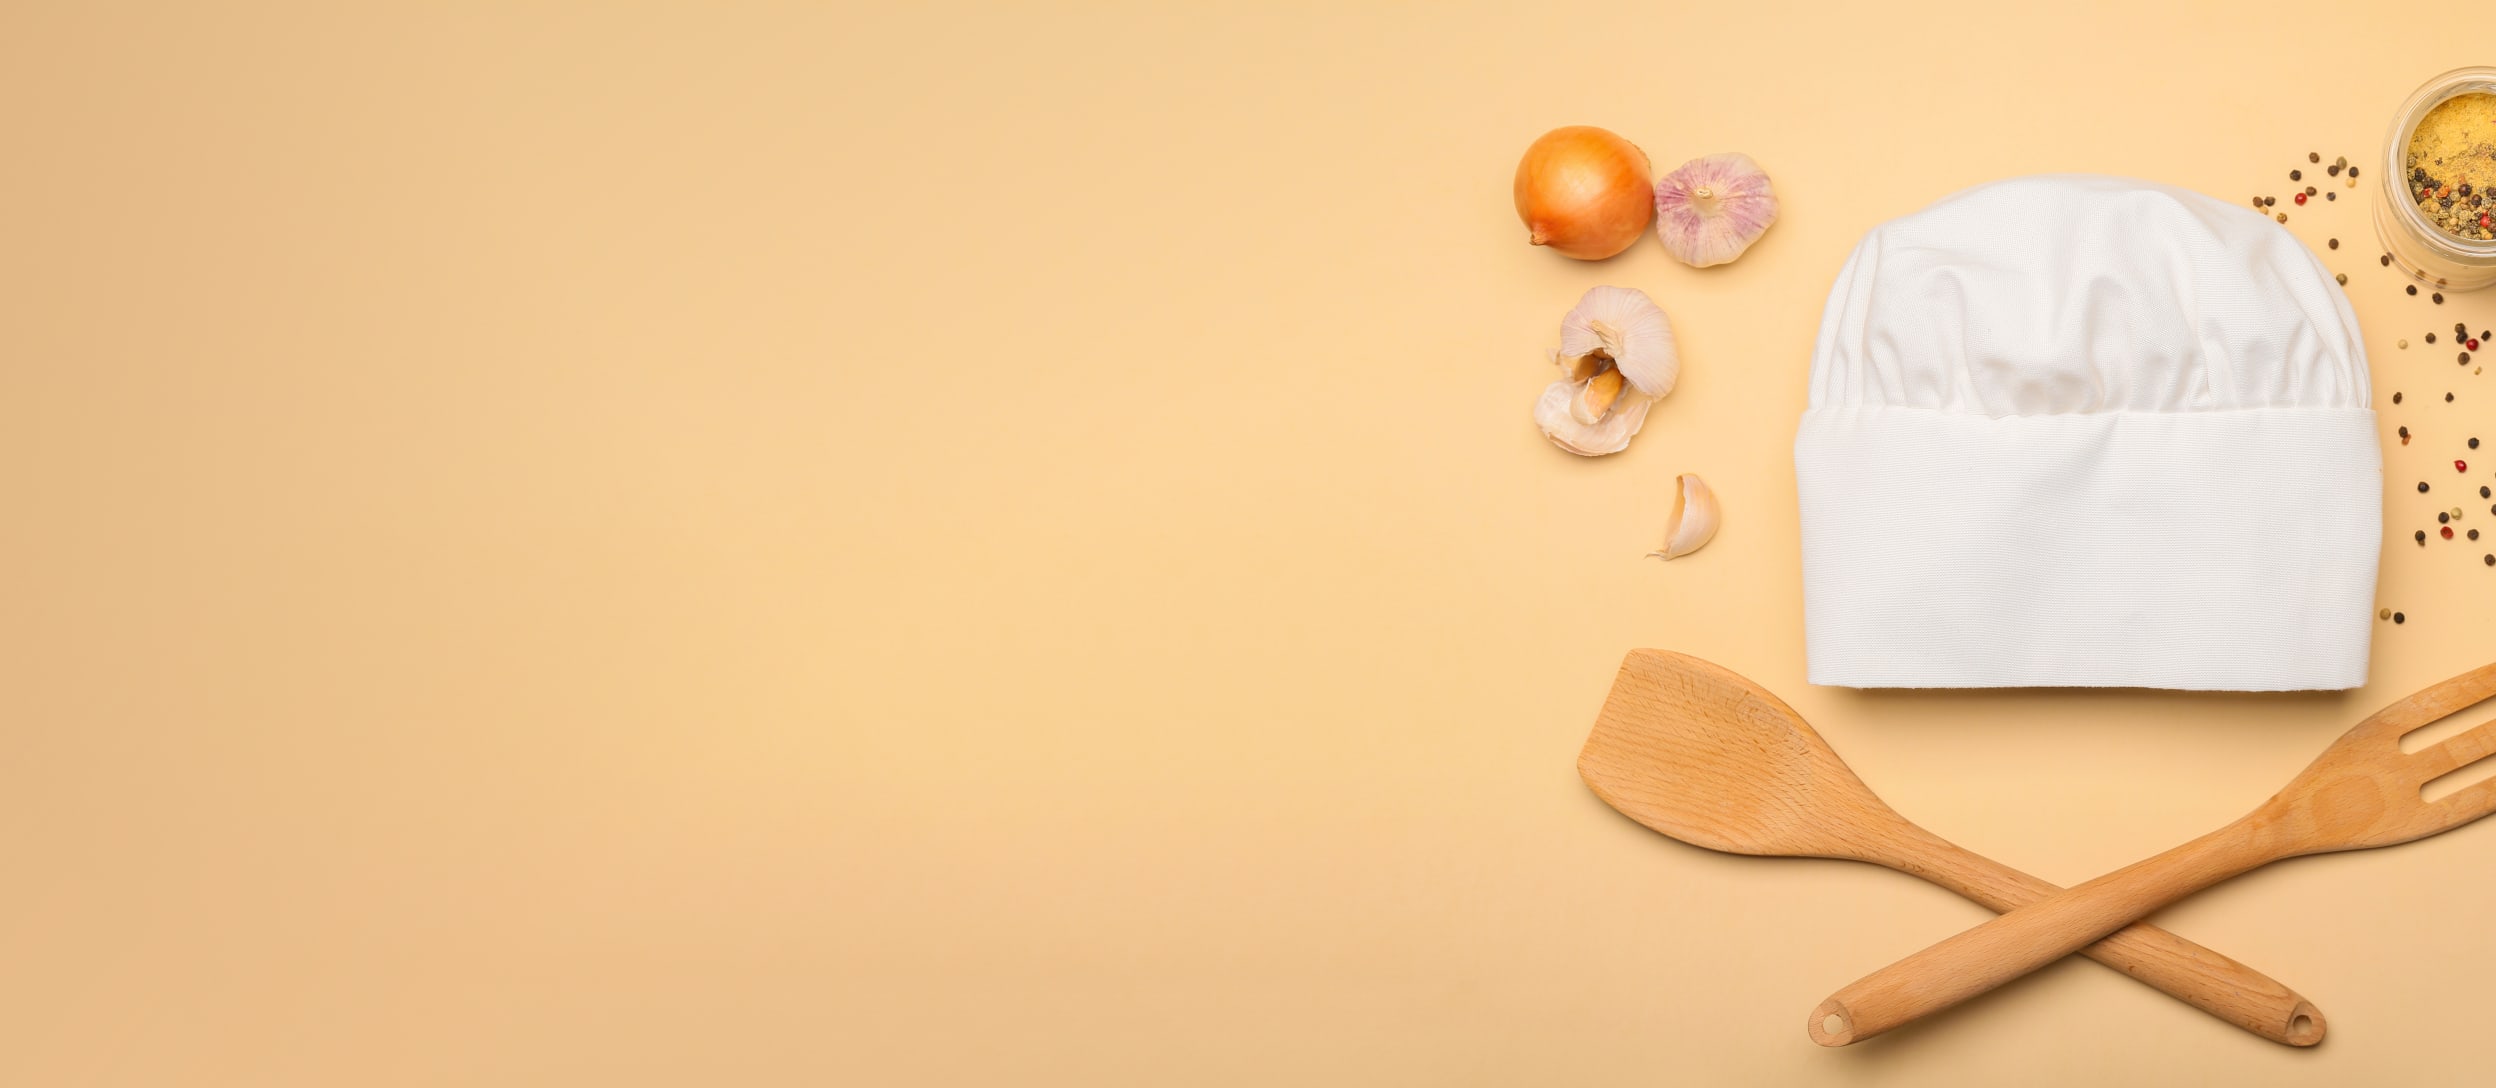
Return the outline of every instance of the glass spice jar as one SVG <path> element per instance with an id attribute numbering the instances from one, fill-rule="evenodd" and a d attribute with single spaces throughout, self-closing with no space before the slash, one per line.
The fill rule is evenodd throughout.
<path id="1" fill-rule="evenodd" d="M 2496 95 L 2496 67 L 2479 66 L 2456 69 L 2432 78 L 2418 88 L 2396 112 L 2380 164 L 2378 195 L 2373 216 L 2379 239 L 2395 265 L 2423 285 L 2440 290 L 2468 291 L 2496 283 L 2496 240 L 2466 239 L 2447 232 L 2422 214 L 2407 158 L 2412 139 L 2422 121 L 2439 105 L 2469 94 Z M 2496 181 L 2496 161 L 2490 161 L 2484 174 Z"/>

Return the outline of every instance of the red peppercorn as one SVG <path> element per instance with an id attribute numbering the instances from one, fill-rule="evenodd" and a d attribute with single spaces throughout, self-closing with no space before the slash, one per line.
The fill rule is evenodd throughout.
<path id="1" fill-rule="evenodd" d="M 2453 462 L 2457 472 L 2467 472 L 2467 465 L 2464 460 L 2457 459 Z"/>
<path id="2" fill-rule="evenodd" d="M 2299 193 L 2294 195 L 2294 202 L 2299 205 L 2306 205 L 2308 198 L 2304 193 Z"/>
<path id="3" fill-rule="evenodd" d="M 2440 533 L 2441 537 L 2448 540 L 2453 538 L 2454 532 L 2450 526 L 2446 525 L 2440 529 Z"/>
<path id="4" fill-rule="evenodd" d="M 2465 341 L 2465 348 L 2471 351 L 2475 351 L 2479 350 L 2480 341 L 2475 338 L 2470 338 Z"/>

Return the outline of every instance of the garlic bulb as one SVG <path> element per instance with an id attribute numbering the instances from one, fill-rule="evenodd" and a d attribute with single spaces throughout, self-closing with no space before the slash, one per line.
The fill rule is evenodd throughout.
<path id="1" fill-rule="evenodd" d="M 1561 346 L 1551 357 L 1563 376 L 1546 389 L 1535 409 L 1535 419 L 1547 437 L 1562 448 L 1587 457 L 1619 452 L 1638 430 L 1654 400 L 1669 393 L 1678 380 L 1678 359 L 1668 318 L 1644 293 L 1631 288 L 1600 286 L 1589 290 L 1563 320 Z"/>
<path id="2" fill-rule="evenodd" d="M 1656 183 L 1656 230 L 1659 239 L 1670 255 L 1697 268 L 1734 261 L 1776 221 L 1780 207 L 1768 177 L 1749 156 L 1737 152 L 1692 159 Z"/>
<path id="3" fill-rule="evenodd" d="M 1648 555 L 1668 560 L 1694 552 L 1708 543 L 1718 528 L 1719 510 L 1714 493 L 1697 474 L 1686 473 L 1679 476 L 1672 506 L 1667 517 L 1666 539 L 1662 548 Z"/>

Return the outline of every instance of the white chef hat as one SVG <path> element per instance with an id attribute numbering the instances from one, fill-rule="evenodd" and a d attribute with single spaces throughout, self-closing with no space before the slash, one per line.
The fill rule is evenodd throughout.
<path id="1" fill-rule="evenodd" d="M 2130 179 L 2075 175 L 2022 178 L 1975 187 L 1869 232 L 1839 274 L 1824 313 L 1796 447 L 1810 681 L 1852 687 L 2110 686 L 2218 690 L 2346 689 L 2365 683 L 2381 531 L 2382 471 L 2366 359 L 2344 291 L 2309 251 L 2269 217 L 2198 194 Z"/>

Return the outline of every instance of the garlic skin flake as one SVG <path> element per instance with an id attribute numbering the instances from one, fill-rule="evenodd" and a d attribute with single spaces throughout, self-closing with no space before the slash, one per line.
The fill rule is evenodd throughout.
<path id="1" fill-rule="evenodd" d="M 1657 182 L 1655 231 L 1667 253 L 1696 268 L 1732 262 L 1775 223 L 1780 207 L 1768 177 L 1747 154 L 1729 153 L 1692 159 Z"/>
<path id="2" fill-rule="evenodd" d="M 1600 286 L 1589 290 L 1563 320 L 1561 346 L 1551 356 L 1562 375 L 1538 399 L 1534 415 L 1545 436 L 1562 449 L 1583 456 L 1600 456 L 1622 450 L 1642 425 L 1654 400 L 1669 393 L 1678 380 L 1678 357 L 1668 318 L 1644 293 L 1630 288 Z"/>
<path id="3" fill-rule="evenodd" d="M 1679 476 L 1673 503 L 1667 518 L 1666 539 L 1660 550 L 1648 554 L 1652 557 L 1669 560 L 1695 552 L 1709 542 L 1717 529 L 1720 515 L 1716 498 L 1711 490 L 1697 474 L 1686 473 Z"/>
<path id="4" fill-rule="evenodd" d="M 1629 388 L 1595 423 L 1582 423 L 1577 417 L 1577 408 L 1586 383 L 1561 380 L 1548 386 L 1535 405 L 1534 417 L 1545 436 L 1559 448 L 1580 456 L 1602 456 L 1622 451 L 1643 424 L 1654 399 Z"/>

